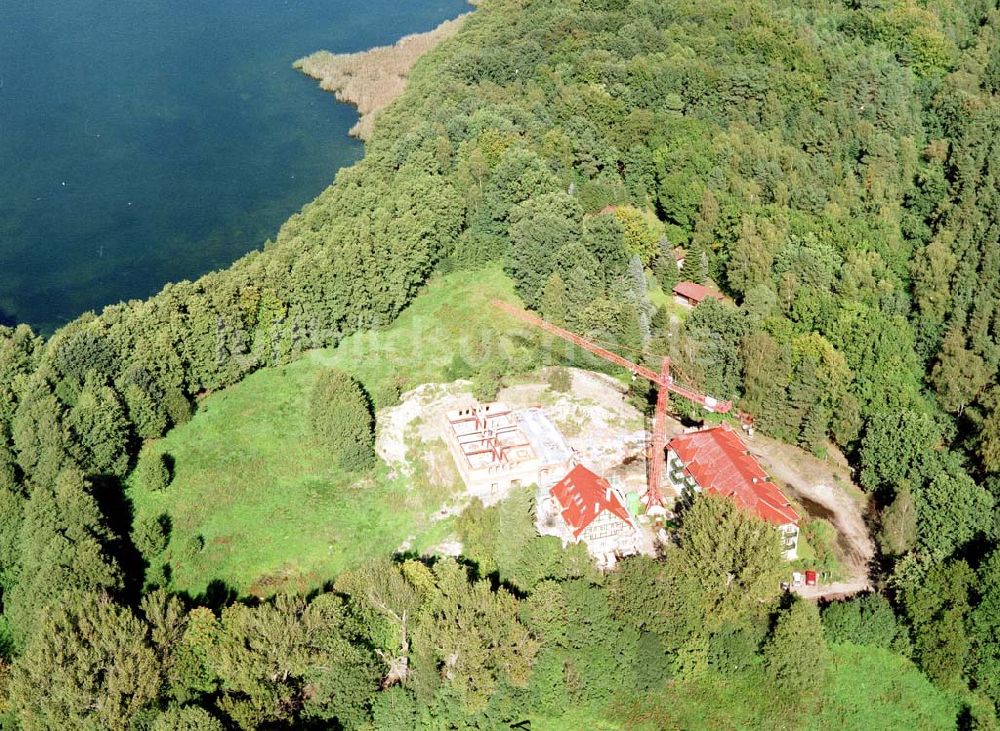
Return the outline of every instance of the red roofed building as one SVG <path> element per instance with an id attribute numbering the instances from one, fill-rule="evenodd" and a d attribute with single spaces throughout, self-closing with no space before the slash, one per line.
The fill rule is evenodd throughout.
<path id="1" fill-rule="evenodd" d="M 550 502 L 547 512 L 559 514 L 574 539 L 586 542 L 591 553 L 600 556 L 609 556 L 620 550 L 634 535 L 634 528 L 631 517 L 622 500 L 607 480 L 581 465 L 577 465 L 561 480 L 550 489 Z"/>
<path id="2" fill-rule="evenodd" d="M 691 307 L 695 306 L 707 298 L 713 298 L 719 300 L 723 299 L 721 295 L 713 291 L 702 285 L 688 281 L 681 281 L 673 289 L 675 300 L 678 304 Z"/>
<path id="3" fill-rule="evenodd" d="M 672 439 L 667 446 L 667 477 L 680 494 L 706 490 L 732 498 L 742 507 L 775 526 L 781 531 L 784 541 L 785 557 L 790 560 L 796 558 L 800 516 L 747 449 L 740 436 L 727 424 L 683 434 Z"/>

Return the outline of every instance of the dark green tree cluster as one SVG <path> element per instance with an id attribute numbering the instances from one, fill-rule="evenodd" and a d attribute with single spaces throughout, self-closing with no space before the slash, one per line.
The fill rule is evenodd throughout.
<path id="1" fill-rule="evenodd" d="M 658 703 L 668 687 L 674 698 L 697 697 L 706 684 L 749 683 L 769 701 L 768 718 L 790 725 L 827 693 L 828 641 L 896 647 L 900 631 L 890 607 L 871 601 L 827 608 L 822 621 L 815 605 L 799 600 L 783 606 L 779 581 L 786 571 L 776 530 L 723 497 L 697 497 L 685 512 L 677 543 L 661 558 L 631 557 L 609 576 L 599 573 L 581 543 L 564 550 L 557 539 L 536 535 L 530 487 L 489 509 L 477 504 L 460 516 L 458 529 L 467 553 L 463 559 L 383 560 L 341 574 L 330 589 L 307 598 L 284 594 L 211 608 L 155 589 L 130 610 L 97 583 L 67 591 L 59 602 L 42 607 L 13 664 L 3 698 L 25 731 L 63 726 L 120 729 L 230 729 L 287 728 L 404 729 L 458 725 L 475 729 L 513 726 L 535 717 L 561 718 L 570 708 L 631 726 L 633 709 Z M 940 606 L 977 617 L 955 594 L 941 595 L 936 584 L 912 601 L 931 614 Z M 936 637 L 917 635 L 916 651 L 945 664 L 953 654 Z M 995 662 L 995 638 L 987 631 L 970 637 L 967 644 Z M 969 584 L 967 575 L 950 581 L 958 589 Z"/>
<path id="2" fill-rule="evenodd" d="M 374 458 L 374 417 L 370 399 L 360 383 L 347 373 L 332 368 L 321 372 L 309 396 L 308 419 L 313 435 L 323 448 L 330 450 L 337 462 L 346 469 L 361 469 L 371 464 Z"/>
<path id="3" fill-rule="evenodd" d="M 962 697 L 974 722 L 987 726 L 997 703 L 1000 451 L 1000 14 L 989 2 L 855 2 L 599 0 L 575 3 L 495 1 L 478 8 L 458 35 L 416 66 L 403 99 L 380 117 L 364 159 L 285 224 L 274 240 L 222 271 L 165 287 L 157 296 L 84 315 L 43 342 L 26 327 L 0 328 L 0 599 L 13 642 L 11 705 L 27 729 L 61 725 L 117 728 L 135 720 L 153 728 L 286 727 L 300 723 L 409 728 L 450 719 L 486 727 L 521 721 L 518 708 L 553 709 L 616 697 L 631 688 L 707 689 L 713 673 L 745 673 L 791 697 L 813 698 L 823 688 L 819 614 L 804 604 L 779 609 L 772 535 L 711 500 L 692 508 L 666 561 L 633 560 L 607 582 L 521 524 L 529 504 L 473 514 L 461 527 L 469 557 L 483 573 L 450 562 L 401 564 L 346 576 L 336 594 L 190 610 L 159 594 L 142 596 L 129 550 L 153 558 L 169 525 L 128 525 L 120 491 L 144 444 L 189 419 L 199 396 L 399 315 L 436 267 L 504 266 L 525 302 L 553 321 L 639 356 L 654 347 L 675 357 L 678 375 L 754 413 L 762 430 L 822 453 L 832 441 L 846 452 L 871 498 L 882 559 L 875 571 L 897 623 L 875 599 L 823 613 L 823 626 L 836 643 L 852 633 L 867 646 L 909 653 L 935 682 Z M 703 303 L 679 326 L 664 309 L 652 316 L 646 294 L 651 273 L 666 290 L 677 277 L 719 285 L 728 301 Z M 370 455 L 371 407 L 344 383 L 342 413 L 322 412 L 330 434 Z M 168 483 L 169 464 L 142 456 L 136 480 Z M 485 393 L 500 383 L 503 368 L 492 362 L 477 373 Z M 113 659 L 135 678 L 126 687 L 119 672 L 92 673 Z M 685 249 L 684 271 L 676 272 L 675 246 Z"/>
<path id="4" fill-rule="evenodd" d="M 293 728 L 305 723 L 338 728 L 411 728 L 417 718 L 479 716 L 484 718 L 527 685 L 539 642 L 518 618 L 519 602 L 510 592 L 471 577 L 467 569 L 450 559 L 430 565 L 415 562 L 379 563 L 339 577 L 337 593 L 322 593 L 308 601 L 288 594 L 255 604 L 234 603 L 216 613 L 204 607 L 190 608 L 160 590 L 145 597 L 137 613 L 122 607 L 105 593 L 82 592 L 39 614 L 39 621 L 14 666 L 6 696 L 24 730 L 58 727 L 124 729 L 142 728 Z"/>

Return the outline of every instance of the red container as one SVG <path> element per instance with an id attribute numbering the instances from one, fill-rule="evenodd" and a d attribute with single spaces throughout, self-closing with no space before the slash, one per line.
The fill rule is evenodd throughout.
<path id="1" fill-rule="evenodd" d="M 805 570 L 805 584 L 808 586 L 817 586 L 817 572 L 813 570 Z"/>

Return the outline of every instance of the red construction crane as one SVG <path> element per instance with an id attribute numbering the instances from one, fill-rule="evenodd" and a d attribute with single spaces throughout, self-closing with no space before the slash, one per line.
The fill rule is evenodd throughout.
<path id="1" fill-rule="evenodd" d="M 663 357 L 660 372 L 633 362 L 574 333 L 552 324 L 533 314 L 503 301 L 493 300 L 494 306 L 525 322 L 555 335 L 656 384 L 658 389 L 653 430 L 652 453 L 645 503 L 648 509 L 655 506 L 663 506 L 663 499 L 660 487 L 665 467 L 665 431 L 669 394 L 673 392 L 701 406 L 710 412 L 727 413 L 732 409 L 732 401 L 722 402 L 676 383 L 670 372 L 670 358 Z"/>

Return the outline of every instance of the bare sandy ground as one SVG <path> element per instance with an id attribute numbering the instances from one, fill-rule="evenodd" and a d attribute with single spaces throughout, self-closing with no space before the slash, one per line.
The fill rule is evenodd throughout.
<path id="1" fill-rule="evenodd" d="M 829 598 L 852 594 L 869 589 L 869 566 L 875 552 L 875 546 L 869 534 L 864 518 L 868 503 L 860 488 L 853 484 L 849 469 L 840 455 L 831 447 L 831 459 L 823 461 L 800 449 L 757 433 L 753 438 L 745 440 L 751 453 L 756 456 L 767 471 L 814 517 L 822 517 L 831 522 L 837 530 L 839 555 L 850 577 L 845 581 L 814 587 L 799 587 L 796 592 L 807 598 Z"/>

